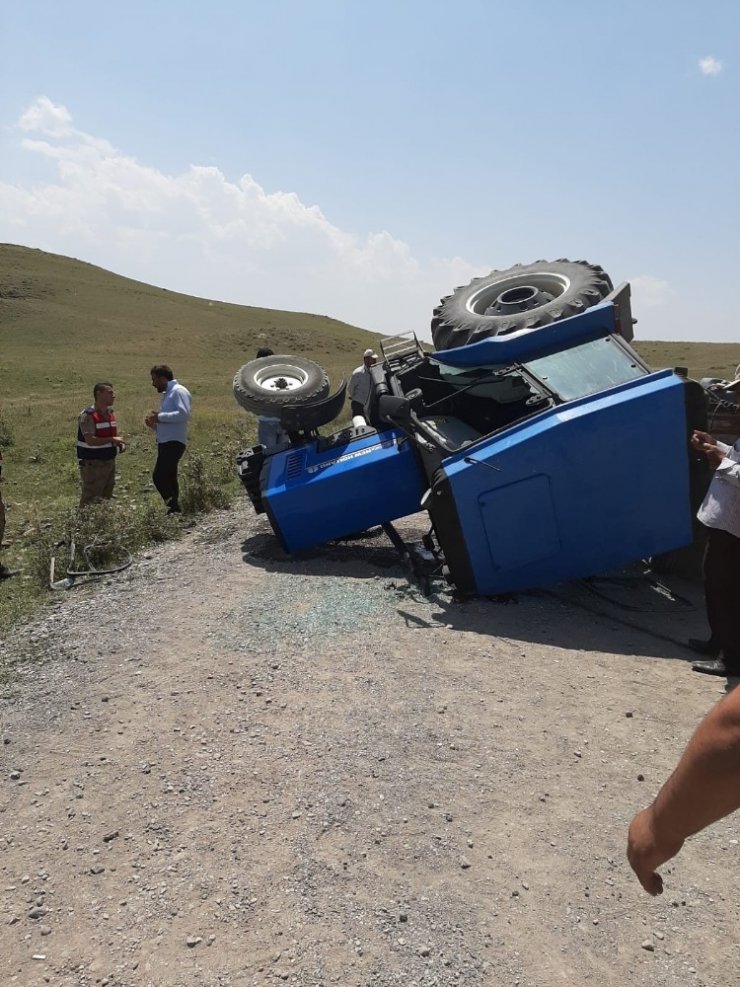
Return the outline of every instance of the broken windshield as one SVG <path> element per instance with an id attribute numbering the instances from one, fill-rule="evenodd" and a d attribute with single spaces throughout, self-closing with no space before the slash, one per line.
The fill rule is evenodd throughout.
<path id="1" fill-rule="evenodd" d="M 569 401 L 619 385 L 648 374 L 646 368 L 637 360 L 636 356 L 617 342 L 612 336 L 583 343 L 578 346 L 527 362 L 523 366 L 563 401 Z"/>

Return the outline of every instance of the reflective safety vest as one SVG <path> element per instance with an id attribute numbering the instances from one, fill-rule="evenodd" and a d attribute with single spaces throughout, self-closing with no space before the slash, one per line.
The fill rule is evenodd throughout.
<path id="1" fill-rule="evenodd" d="M 107 460 L 115 458 L 117 450 L 113 443 L 92 446 L 87 443 L 78 422 L 77 441 L 77 455 L 80 460 Z M 87 407 L 81 414 L 89 414 L 95 425 L 95 433 L 97 438 L 111 438 L 117 435 L 117 430 L 115 414 L 112 409 L 105 413 L 98 411 L 93 407 Z"/>

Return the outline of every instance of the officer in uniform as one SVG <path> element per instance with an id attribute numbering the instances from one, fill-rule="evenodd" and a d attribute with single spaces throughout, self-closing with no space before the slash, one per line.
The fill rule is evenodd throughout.
<path id="1" fill-rule="evenodd" d="M 77 447 L 81 484 L 80 508 L 102 499 L 107 501 L 112 497 L 115 483 L 115 456 L 125 449 L 124 441 L 118 433 L 113 405 L 115 396 L 112 384 L 108 382 L 95 383 L 93 391 L 94 404 L 84 409 L 78 418 Z"/>

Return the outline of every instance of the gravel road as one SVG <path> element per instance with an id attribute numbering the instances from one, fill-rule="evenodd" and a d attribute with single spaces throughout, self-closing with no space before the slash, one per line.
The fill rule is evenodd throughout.
<path id="1" fill-rule="evenodd" d="M 267 984 L 396 987 L 602 985 L 726 985 L 738 980 L 738 821 L 732 817 L 691 841 L 666 873 L 666 894 L 653 901 L 641 891 L 623 858 L 627 820 L 655 794 L 699 719 L 721 693 L 723 682 L 691 674 L 686 651 L 666 640 L 703 632 L 702 610 L 638 614 L 565 586 L 554 595 L 523 595 L 511 605 L 481 600 L 456 605 L 445 590 L 425 599 L 410 585 L 383 537 L 342 544 L 298 561 L 282 558 L 265 522 L 244 506 L 211 518 L 104 584 L 57 594 L 39 619 L 1 642 L 0 657 L 12 670 L 2 703 L 0 766 L 0 983 L 68 987 L 236 987 Z M 654 610 L 658 595 L 642 589 L 641 600 Z"/>

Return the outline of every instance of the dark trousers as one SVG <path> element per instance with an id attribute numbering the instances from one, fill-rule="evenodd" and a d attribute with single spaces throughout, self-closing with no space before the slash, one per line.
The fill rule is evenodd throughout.
<path id="1" fill-rule="evenodd" d="M 178 441 L 170 441 L 158 444 L 157 458 L 153 472 L 153 481 L 156 488 L 165 502 L 170 507 L 179 508 L 178 464 L 186 448 L 185 444 Z"/>
<path id="2" fill-rule="evenodd" d="M 737 609 L 740 598 L 740 538 L 720 529 L 708 528 L 708 532 L 704 557 L 704 581 L 707 615 L 713 639 L 721 648 L 725 663 L 728 668 L 740 672 L 740 620 Z"/>
<path id="3" fill-rule="evenodd" d="M 358 415 L 363 417 L 365 413 L 364 404 L 358 401 L 352 400 L 351 403 L 351 413 L 353 417 Z"/>

